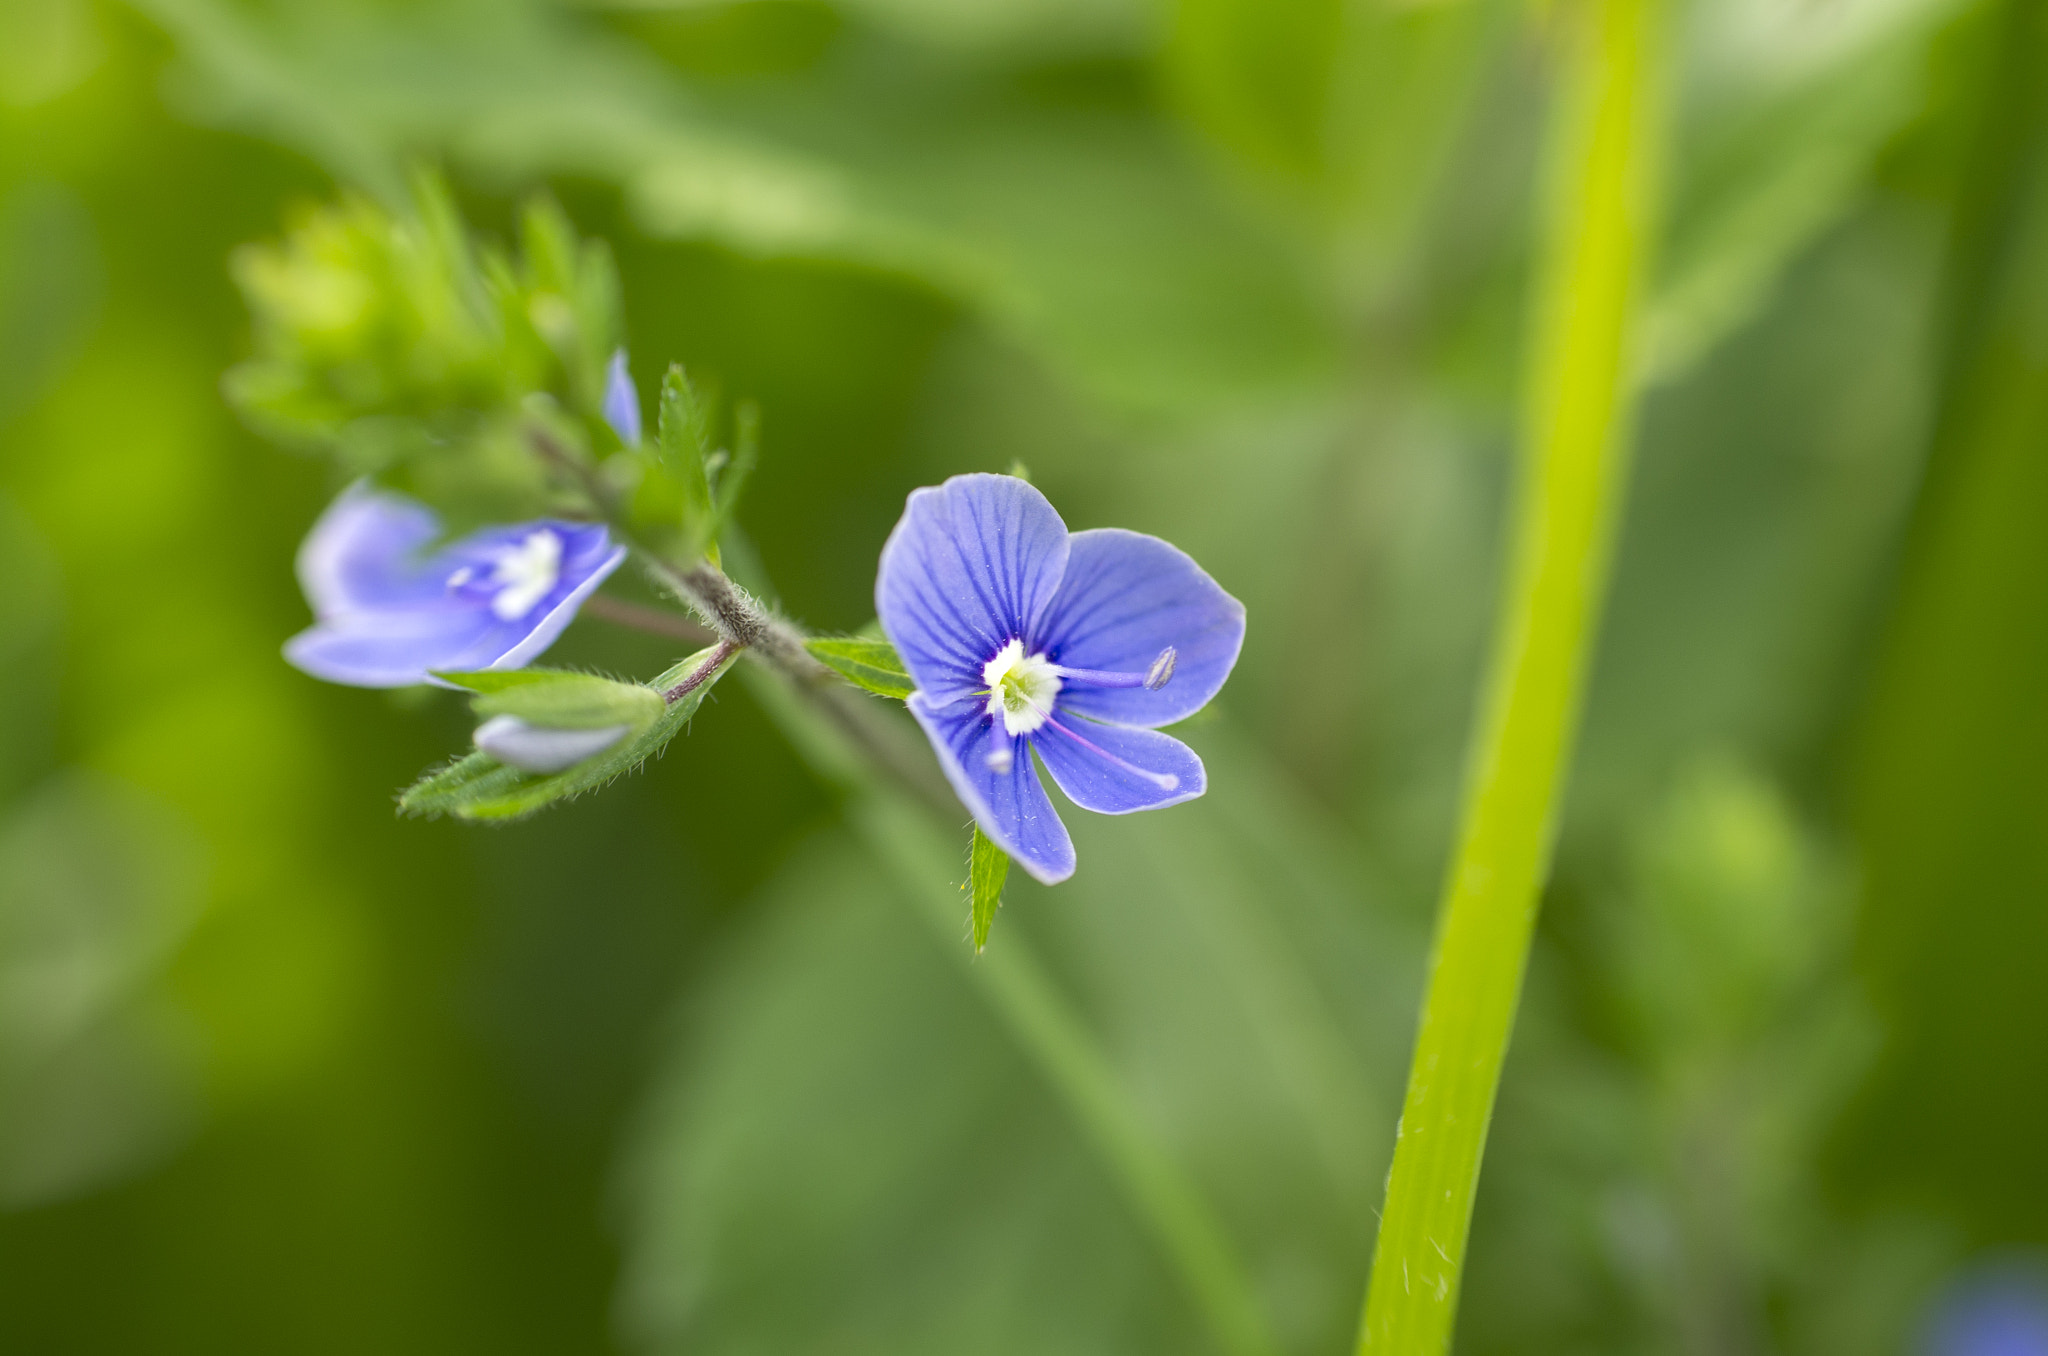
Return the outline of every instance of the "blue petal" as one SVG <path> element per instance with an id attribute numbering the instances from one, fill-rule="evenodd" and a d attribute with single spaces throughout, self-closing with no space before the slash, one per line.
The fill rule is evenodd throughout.
<path id="1" fill-rule="evenodd" d="M 1072 841 L 1039 780 L 1028 745 L 1005 734 L 999 725 L 979 708 L 960 703 L 936 711 L 921 692 L 912 694 L 906 703 L 937 751 L 940 764 L 959 797 L 987 836 L 1043 884 L 1056 884 L 1074 874 L 1075 857 Z M 999 770 L 989 764 L 990 754 L 1008 754 L 1007 766 Z"/>
<path id="2" fill-rule="evenodd" d="M 572 620 L 581 604 L 625 559 L 626 548 L 612 546 L 604 526 L 548 520 L 479 531 L 422 560 L 418 550 L 439 528 L 431 512 L 407 499 L 358 485 L 345 492 L 315 527 L 300 555 L 300 574 L 316 614 L 316 625 L 287 642 L 284 656 L 298 668 L 328 681 L 363 687 L 394 687 L 434 681 L 430 669 L 519 668 L 542 653 Z M 521 618 L 501 619 L 491 609 L 491 596 L 450 589 L 450 578 L 465 567 L 474 572 L 492 568 L 499 552 L 540 530 L 552 531 L 563 545 L 555 584 Z"/>
<path id="3" fill-rule="evenodd" d="M 595 529 L 595 548 L 565 542 L 564 567 L 554 592 L 525 619 L 531 629 L 495 658 L 479 667 L 510 669 L 525 666 L 547 649 L 575 617 L 582 604 L 627 557 L 625 546 L 610 547 L 604 529 Z"/>
<path id="4" fill-rule="evenodd" d="M 318 679 L 346 685 L 374 688 L 402 687 L 430 681 L 428 669 L 467 669 L 464 657 L 480 649 L 490 649 L 495 617 L 474 607 L 448 607 L 362 615 L 324 621 L 287 641 L 283 652 L 289 663 Z"/>
<path id="5" fill-rule="evenodd" d="M 1198 797 L 1206 791 L 1206 770 L 1197 754 L 1176 738 L 1153 730 L 1091 723 L 1070 715 L 1058 715 L 1034 737 L 1035 749 L 1061 790 L 1081 808 L 1104 814 L 1122 814 L 1167 806 Z"/>
<path id="6" fill-rule="evenodd" d="M 297 556 L 296 567 L 301 586 L 316 615 L 323 617 L 352 611 L 434 601 L 442 591 L 442 580 L 424 574 L 421 554 L 440 534 L 440 523 L 431 510 L 412 500 L 373 488 L 365 481 L 358 481 L 342 493 L 312 527 Z"/>
<path id="7" fill-rule="evenodd" d="M 915 490 L 882 552 L 876 587 L 876 608 L 883 629 L 900 654 L 910 675 L 934 709 L 957 701 L 984 685 L 981 668 L 1011 639 L 1023 639 L 1028 654 L 1039 648 L 1039 619 L 1058 588 L 1069 555 L 1066 527 L 1045 497 L 1025 481 L 1005 476 L 977 474 L 953 477 L 939 487 Z"/>
<path id="8" fill-rule="evenodd" d="M 500 763 L 529 773 L 550 774 L 564 771 L 619 743 L 631 730 L 631 725 L 621 724 L 593 729 L 567 729 L 537 726 L 506 713 L 487 720 L 474 731 L 473 742 L 482 751 Z"/>
<path id="9" fill-rule="evenodd" d="M 626 350 L 622 347 L 614 351 L 608 366 L 606 387 L 603 400 L 603 415 L 607 422 L 628 447 L 641 443 L 643 431 L 641 411 L 636 387 L 629 368 Z"/>
<path id="10" fill-rule="evenodd" d="M 1075 682 L 1062 691 L 1059 706 L 1100 720 L 1148 728 L 1172 723 L 1198 711 L 1219 691 L 1234 666 L 1243 642 L 1246 611 L 1185 553 L 1156 537 L 1120 529 L 1097 529 L 1074 534 L 1062 586 L 1040 623 L 1042 642 L 1055 663 L 1074 668 L 1144 674 L 1169 645 L 1178 651 L 1172 678 L 1161 689 L 1091 687 Z"/>

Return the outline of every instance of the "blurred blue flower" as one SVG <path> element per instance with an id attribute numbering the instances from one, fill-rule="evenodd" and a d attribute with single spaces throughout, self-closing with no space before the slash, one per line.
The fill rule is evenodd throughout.
<path id="1" fill-rule="evenodd" d="M 2048 1284 L 2035 1268 L 1997 1267 L 1981 1270 L 1952 1286 L 1937 1310 L 1926 1346 L 1929 1356 L 2048 1356 Z"/>
<path id="2" fill-rule="evenodd" d="M 545 520 L 477 531 L 437 550 L 428 551 L 440 534 L 440 522 L 426 506 L 360 482 L 343 493 L 314 526 L 298 554 L 297 573 L 317 624 L 286 642 L 285 657 L 299 669 L 327 681 L 365 687 L 394 687 L 432 681 L 428 671 L 522 667 L 543 652 L 570 622 L 581 604 L 624 559 L 626 548 L 612 545 L 604 526 Z"/>
<path id="3" fill-rule="evenodd" d="M 606 385 L 603 401 L 603 414 L 606 421 L 629 448 L 642 441 L 643 425 L 637 390 L 630 371 L 626 349 L 620 348 L 613 353 L 608 366 Z"/>
<path id="4" fill-rule="evenodd" d="M 917 686 L 907 705 L 933 743 L 949 781 L 989 837 L 1046 884 L 1063 880 L 1075 870 L 1074 847 L 1033 766 L 1033 750 L 1065 794 L 1082 809 L 1115 815 L 1174 804 L 1203 794 L 1206 772 L 1193 750 L 1157 729 L 1202 709 L 1228 678 L 1242 646 L 1245 610 L 1184 553 L 1158 538 L 1114 528 L 1071 533 L 1043 495 L 1020 478 L 976 473 L 914 492 L 882 553 L 876 592 L 879 620 Z"/>

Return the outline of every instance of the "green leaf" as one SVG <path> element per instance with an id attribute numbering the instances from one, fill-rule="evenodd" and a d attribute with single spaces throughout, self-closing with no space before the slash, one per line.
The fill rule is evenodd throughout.
<path id="1" fill-rule="evenodd" d="M 854 684 L 875 694 L 900 700 L 908 697 L 916 688 L 896 651 L 886 639 L 849 638 L 816 638 L 807 642 L 807 647 L 813 655 Z"/>
<path id="2" fill-rule="evenodd" d="M 676 478 L 683 492 L 686 520 L 694 525 L 708 522 L 713 509 L 705 463 L 711 453 L 710 414 L 707 402 L 691 382 L 681 364 L 671 364 L 663 379 L 659 400 L 657 446 L 665 469 Z"/>
<path id="3" fill-rule="evenodd" d="M 974 949 L 978 954 L 984 948 L 998 908 L 1010 861 L 1006 853 L 985 835 L 977 822 L 973 829 L 970 863 L 970 879 L 972 898 L 972 924 Z"/>
<path id="4" fill-rule="evenodd" d="M 1927 98 L 1929 41 L 1953 6 L 1950 0 L 1906 0 L 1874 15 L 1870 6 L 1823 7 L 1754 34 L 1729 17 L 1702 50 L 1720 53 L 1717 62 L 1695 54 L 1696 110 L 1682 136 L 1673 180 L 1674 200 L 1642 339 L 1648 371 L 1665 382 L 1680 376 L 1772 301 L 1788 265 L 1821 233 L 1845 217 L 1867 193 L 1870 170 L 1887 144 L 1922 110 Z"/>
<path id="5" fill-rule="evenodd" d="M 674 703 L 668 704 L 642 731 L 565 772 L 541 776 L 503 766 L 481 752 L 472 753 L 425 777 L 401 795 L 399 805 L 405 813 L 432 816 L 448 814 L 467 819 L 513 819 L 533 813 L 552 803 L 602 787 L 660 753 L 692 717 L 706 695 L 733 662 L 730 654 L 710 677 Z M 698 652 L 656 678 L 646 689 L 658 695 L 714 660 L 715 647 Z M 491 697 L 535 689 L 512 681 L 498 688 Z M 515 673 L 458 676 L 492 682 L 514 678 Z"/>
<path id="6" fill-rule="evenodd" d="M 551 669 L 439 672 L 435 675 L 478 694 L 471 705 L 478 716 L 512 715 L 536 725 L 562 729 L 594 729 L 623 724 L 641 728 L 662 714 L 664 707 L 660 691 L 648 686 L 619 682 L 589 674 Z"/>

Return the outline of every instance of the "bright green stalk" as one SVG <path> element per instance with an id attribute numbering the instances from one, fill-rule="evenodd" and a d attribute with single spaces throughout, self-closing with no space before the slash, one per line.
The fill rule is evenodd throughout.
<path id="1" fill-rule="evenodd" d="M 1663 0 L 1567 0 L 1553 12 L 1562 60 L 1546 169 L 1544 213 L 1513 549 L 1473 751 L 1460 842 L 1447 884 L 1359 1340 L 1359 1351 L 1396 1356 L 1436 1356 L 1448 1349 L 1485 1140 L 1521 985 L 1606 579 L 1629 442 L 1634 322 L 1655 230 L 1663 95 Z"/>

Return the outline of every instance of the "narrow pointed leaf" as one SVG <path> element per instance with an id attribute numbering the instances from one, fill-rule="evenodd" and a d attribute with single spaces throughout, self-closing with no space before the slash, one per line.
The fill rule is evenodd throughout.
<path id="1" fill-rule="evenodd" d="M 972 898 L 972 930 L 974 948 L 978 954 L 985 946 L 1001 897 L 1009 866 L 1009 856 L 984 834 L 977 823 L 973 830 L 970 864 L 970 883 Z"/>
<path id="2" fill-rule="evenodd" d="M 677 480 L 682 490 L 688 523 L 697 530 L 708 524 L 714 510 L 704 463 L 710 454 L 710 412 L 702 395 L 695 388 L 680 365 L 671 365 L 664 377 L 659 402 L 658 447 L 663 465 Z"/>

